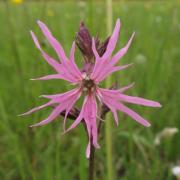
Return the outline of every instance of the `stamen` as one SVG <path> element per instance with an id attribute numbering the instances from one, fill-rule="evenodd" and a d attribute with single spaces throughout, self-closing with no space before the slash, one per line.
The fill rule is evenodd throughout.
<path id="1" fill-rule="evenodd" d="M 81 86 L 82 86 L 82 90 L 85 92 L 88 92 L 86 91 L 91 92 L 93 93 L 95 90 L 95 84 L 93 80 L 91 79 L 90 78 L 87 74 L 87 73 L 84 72 L 82 75 L 83 78 Z"/>
<path id="2" fill-rule="evenodd" d="M 85 73 L 83 73 L 82 76 L 84 80 L 90 80 L 90 77 Z"/>
<path id="3" fill-rule="evenodd" d="M 87 87 L 83 87 L 83 91 L 87 91 L 89 89 Z"/>

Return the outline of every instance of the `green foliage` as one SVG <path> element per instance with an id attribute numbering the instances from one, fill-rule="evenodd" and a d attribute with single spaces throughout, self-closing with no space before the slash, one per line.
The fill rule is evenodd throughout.
<path id="1" fill-rule="evenodd" d="M 105 38 L 106 32 L 105 20 L 106 14 L 106 9 L 103 2 L 96 3 L 92 1 L 89 3 L 81 2 L 75 3 L 67 1 L 62 3 L 56 2 L 28 2 L 17 5 L 10 4 L 5 2 L 0 2 L 0 145 L 0 179 L 21 179 L 25 180 L 30 179 L 36 180 L 78 179 L 83 180 L 87 179 L 87 161 L 85 157 L 85 150 L 87 141 L 83 127 L 81 126 L 64 136 L 61 135 L 61 118 L 43 127 L 31 129 L 28 126 L 41 120 L 48 115 L 50 109 L 44 110 L 27 117 L 18 117 L 16 116 L 30 108 L 45 102 L 46 101 L 37 97 L 42 94 L 54 94 L 57 92 L 63 92 L 72 87 L 61 81 L 36 82 L 28 81 L 31 78 L 49 74 L 52 70 L 43 59 L 30 38 L 29 31 L 32 30 L 37 34 L 46 51 L 56 57 L 53 51 L 44 39 L 37 26 L 36 20 L 40 19 L 47 24 L 68 53 L 81 20 L 85 21 L 94 36 L 98 32 L 100 37 Z M 166 127 L 175 127 L 180 128 L 179 117 L 180 117 L 179 108 L 180 96 L 179 92 L 180 86 L 178 82 L 180 69 L 179 59 L 180 59 L 179 43 L 180 17 L 179 4 L 149 2 L 144 3 L 133 2 L 121 3 L 116 1 L 113 5 L 113 21 L 120 17 L 122 24 L 121 35 L 117 49 L 123 46 L 127 41 L 133 31 L 137 32 L 132 46 L 127 54 L 120 62 L 125 65 L 130 62 L 134 62 L 134 67 L 112 76 L 112 79 L 118 78 L 121 86 L 132 82 L 136 83 L 135 87 L 127 93 L 132 95 L 136 95 L 161 102 L 163 106 L 161 109 L 155 109 L 133 106 L 131 107 L 151 121 L 152 126 L 147 129 L 137 124 L 136 122 L 120 113 L 120 121 L 118 129 L 114 125 L 112 134 L 113 140 L 113 160 L 114 164 L 113 168 L 116 179 L 132 180 L 157 180 L 172 179 L 171 170 L 171 166 L 177 163 L 180 158 L 179 150 L 180 148 L 180 132 L 173 137 L 158 146 L 153 145 L 157 133 Z M 99 140 L 102 148 L 96 152 L 96 179 L 106 179 L 105 147 L 103 129 Z M 79 53 L 76 53 L 77 61 L 81 60 Z"/>

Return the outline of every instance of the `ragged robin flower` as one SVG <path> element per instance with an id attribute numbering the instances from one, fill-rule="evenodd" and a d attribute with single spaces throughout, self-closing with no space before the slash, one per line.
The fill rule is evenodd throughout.
<path id="1" fill-rule="evenodd" d="M 45 51 L 43 51 L 34 33 L 30 32 L 36 46 L 40 51 L 42 55 L 49 65 L 53 67 L 56 73 L 38 78 L 33 80 L 40 80 L 61 79 L 67 81 L 76 87 L 68 92 L 52 95 L 43 95 L 41 96 L 50 100 L 47 103 L 33 109 L 21 115 L 27 115 L 46 107 L 53 106 L 54 108 L 51 114 L 44 120 L 30 127 L 46 125 L 56 119 L 62 112 L 65 112 L 64 117 L 64 131 L 67 132 L 73 129 L 82 121 L 85 123 L 89 139 L 86 151 L 87 158 L 89 158 L 92 144 L 95 148 L 99 148 L 98 140 L 97 120 L 99 108 L 98 109 L 97 101 L 101 104 L 105 104 L 113 114 L 116 124 L 118 124 L 118 117 L 117 112 L 118 110 L 128 115 L 133 119 L 144 126 L 149 127 L 150 123 L 125 105 L 124 102 L 146 106 L 161 107 L 161 105 L 157 102 L 137 97 L 129 96 L 124 94 L 125 91 L 133 86 L 133 84 L 117 89 L 105 89 L 101 87 L 101 82 L 114 72 L 125 69 L 131 65 L 131 64 L 120 66 L 117 65 L 118 61 L 125 55 L 129 47 L 134 36 L 134 32 L 126 45 L 116 53 L 112 54 L 115 48 L 118 39 L 120 28 L 120 21 L 118 18 L 112 35 L 103 43 L 99 42 L 98 38 L 91 38 L 90 34 L 88 34 L 84 24 L 81 23 L 80 30 L 77 36 L 77 44 L 83 54 L 85 60 L 85 64 L 81 70 L 77 67 L 74 57 L 76 43 L 73 42 L 69 56 L 66 55 L 60 43 L 55 38 L 45 24 L 39 21 L 38 24 L 44 35 L 50 44 L 54 49 L 58 56 L 58 61 L 48 55 Z M 77 117 L 68 129 L 65 128 L 66 118 L 77 101 L 84 94 L 84 101 L 80 111 Z"/>

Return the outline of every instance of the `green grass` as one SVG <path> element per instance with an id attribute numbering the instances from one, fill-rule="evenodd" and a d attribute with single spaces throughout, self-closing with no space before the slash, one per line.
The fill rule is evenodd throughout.
<path id="1" fill-rule="evenodd" d="M 41 120 L 48 115 L 51 109 L 43 110 L 27 117 L 17 117 L 17 115 L 34 106 L 41 104 L 45 101 L 37 97 L 42 94 L 53 94 L 57 92 L 63 92 L 72 87 L 61 81 L 33 82 L 28 79 L 48 74 L 52 72 L 52 70 L 43 59 L 30 38 L 29 31 L 32 30 L 40 37 L 45 49 L 55 57 L 54 53 L 42 36 L 35 21 L 39 19 L 47 24 L 68 53 L 75 35 L 78 30 L 79 22 L 83 19 L 95 37 L 97 30 L 101 38 L 104 39 L 106 34 L 106 8 L 104 2 L 77 3 L 67 2 L 60 3 L 56 2 L 46 3 L 26 3 L 19 5 L 13 5 L 0 2 L 0 179 L 20 179 L 24 180 L 31 179 L 35 180 L 78 179 L 83 180 L 87 179 L 87 169 L 88 163 L 85 157 L 85 150 L 87 142 L 84 129 L 80 126 L 64 136 L 61 136 L 61 120 L 57 120 L 52 123 L 40 128 L 30 129 L 28 126 Z M 154 139 L 157 133 L 166 127 L 175 127 L 180 128 L 179 118 L 180 86 L 179 82 L 180 63 L 179 65 L 180 53 L 179 49 L 180 43 L 179 31 L 180 29 L 180 7 L 178 3 L 150 2 L 145 3 L 139 2 L 133 2 L 121 3 L 116 1 L 113 5 L 113 22 L 120 16 L 122 24 L 121 35 L 117 49 L 123 46 L 127 41 L 133 31 L 136 31 L 136 36 L 131 47 L 126 56 L 120 61 L 124 64 L 133 62 L 135 66 L 112 76 L 112 80 L 118 77 L 121 86 L 126 85 L 132 82 L 136 83 L 135 87 L 127 93 L 131 95 L 135 95 L 159 101 L 164 106 L 160 109 L 147 108 L 138 106 L 130 106 L 151 121 L 152 126 L 149 128 L 144 128 L 128 117 L 120 113 L 120 121 L 118 129 L 114 124 L 112 128 L 113 146 L 113 168 L 116 179 L 132 180 L 156 180 L 173 179 L 170 168 L 180 160 L 180 132 L 170 139 L 164 139 L 160 146 L 154 146 Z M 96 179 L 106 179 L 105 146 L 104 130 L 103 129 L 99 141 L 102 149 L 96 151 Z M 77 53 L 77 61 L 81 60 L 80 53 Z"/>

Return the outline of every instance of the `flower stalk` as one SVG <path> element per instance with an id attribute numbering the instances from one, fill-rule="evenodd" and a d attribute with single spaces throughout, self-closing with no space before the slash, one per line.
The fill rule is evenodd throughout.
<path id="1" fill-rule="evenodd" d="M 88 178 L 90 180 L 94 180 L 94 171 L 95 167 L 94 169 L 95 157 L 95 149 L 93 145 L 92 144 L 91 142 L 91 149 L 89 161 L 89 165 Z"/>

